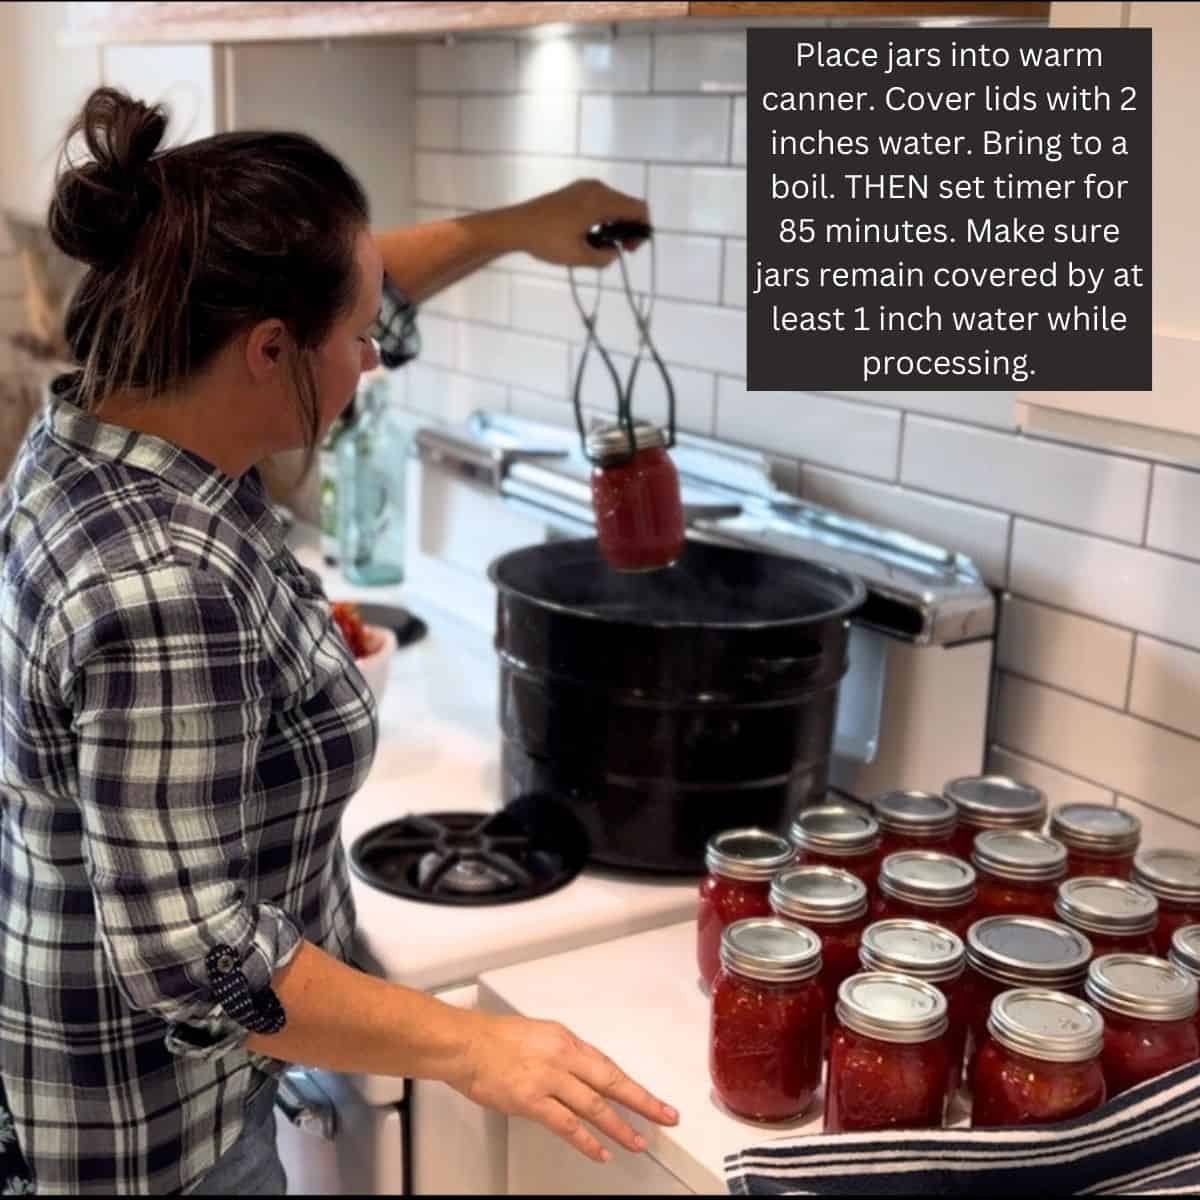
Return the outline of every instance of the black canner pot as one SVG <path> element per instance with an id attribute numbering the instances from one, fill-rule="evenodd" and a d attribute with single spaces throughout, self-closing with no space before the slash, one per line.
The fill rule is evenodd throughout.
<path id="1" fill-rule="evenodd" d="M 804 560 L 689 541 L 679 562 L 668 570 L 637 574 L 617 574 L 601 559 L 594 539 L 548 542 L 508 553 L 492 563 L 488 572 L 498 591 L 496 646 L 499 655 L 503 794 L 505 804 L 529 794 L 552 798 L 583 824 L 595 863 L 645 871 L 694 874 L 703 871 L 706 840 L 721 829 L 751 825 L 785 833 L 796 810 L 825 797 L 839 684 L 846 671 L 849 618 L 866 599 L 864 584 L 854 576 Z"/>

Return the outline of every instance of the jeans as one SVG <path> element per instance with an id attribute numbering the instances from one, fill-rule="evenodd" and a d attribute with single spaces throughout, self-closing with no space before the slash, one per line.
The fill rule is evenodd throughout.
<path id="1" fill-rule="evenodd" d="M 233 1145 L 189 1191 L 197 1195 L 238 1196 L 255 1195 L 279 1196 L 287 1194 L 287 1177 L 277 1151 L 274 1103 L 278 1085 L 272 1077 L 264 1081 L 252 1095 L 248 1103 L 243 1128 Z"/>

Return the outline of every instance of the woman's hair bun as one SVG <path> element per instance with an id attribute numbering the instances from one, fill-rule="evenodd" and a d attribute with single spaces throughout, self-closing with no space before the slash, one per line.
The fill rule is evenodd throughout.
<path id="1" fill-rule="evenodd" d="M 149 167 L 167 128 L 167 114 L 160 105 L 149 106 L 116 89 L 102 86 L 92 92 L 68 131 L 62 152 L 47 224 L 55 244 L 69 256 L 100 268 L 117 265 L 131 246 L 143 224 L 157 206 L 160 189 L 156 171 Z M 89 157 L 81 162 L 71 161 L 72 143 L 80 137 Z"/>

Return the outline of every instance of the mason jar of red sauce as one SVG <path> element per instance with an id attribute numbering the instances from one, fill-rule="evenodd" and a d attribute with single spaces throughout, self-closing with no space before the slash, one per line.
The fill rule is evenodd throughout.
<path id="1" fill-rule="evenodd" d="M 974 1056 L 984 1040 L 992 1002 L 1001 992 L 1014 988 L 1032 987 L 1076 994 L 1081 998 L 1092 953 L 1091 944 L 1085 935 L 1056 921 L 1027 916 L 996 916 L 977 921 L 968 930 L 966 941 L 968 970 L 966 980 L 968 1019 L 967 1045 L 964 1072 L 968 1085 L 972 1083 Z"/>
<path id="2" fill-rule="evenodd" d="M 821 983 L 826 999 L 827 1033 L 832 1030 L 833 1012 L 840 983 L 859 969 L 858 949 L 868 910 L 867 890 L 861 880 L 845 871 L 825 866 L 811 865 L 789 868 L 778 873 L 771 884 L 769 899 L 772 911 L 780 918 L 798 923 L 813 931 L 821 941 L 822 959 Z"/>
<path id="3" fill-rule="evenodd" d="M 982 832 L 992 830 L 1041 830 L 1046 820 L 1047 804 L 1045 796 L 1037 787 L 1000 775 L 983 775 L 956 779 L 945 785 L 944 794 L 958 809 L 958 820 L 951 852 L 965 861 L 971 861 L 975 837 Z"/>
<path id="4" fill-rule="evenodd" d="M 790 864 L 794 852 L 789 842 L 778 835 L 756 828 L 733 829 L 714 835 L 707 844 L 705 860 L 708 874 L 700 883 L 697 919 L 697 958 L 701 980 L 706 988 L 710 987 L 720 965 L 720 938 L 725 927 L 735 921 L 751 917 L 771 916 L 769 897 L 771 882 L 776 872 Z"/>
<path id="5" fill-rule="evenodd" d="M 847 871 L 862 880 L 871 895 L 875 885 L 880 863 L 880 831 L 877 822 L 866 812 L 848 805 L 825 805 L 802 810 L 791 825 L 790 838 L 796 850 L 795 859 L 797 865 L 828 865 Z"/>
<path id="6" fill-rule="evenodd" d="M 1102 876 L 1129 879 L 1135 854 L 1141 839 L 1141 822 L 1136 816 L 1122 809 L 1106 805 L 1076 803 L 1061 806 L 1052 813 L 1049 833 L 1067 847 L 1067 877 Z"/>
<path id="7" fill-rule="evenodd" d="M 1013 831 L 993 830 L 977 835 L 972 861 L 978 876 L 976 911 L 980 918 L 1004 914 L 1054 917 L 1058 883 L 1064 878 L 1066 869 L 1066 852 L 1063 846 L 1050 837 L 1027 830 Z"/>
<path id="8" fill-rule="evenodd" d="M 830 1133 L 898 1129 L 934 1129 L 942 1127 L 947 1104 L 950 1057 L 946 1041 L 947 1001 L 938 988 L 904 974 L 868 972 L 849 977 L 838 990 L 837 1021 L 831 1040 L 825 1104 L 825 1131 Z"/>
<path id="9" fill-rule="evenodd" d="M 878 891 L 872 909 L 873 919 L 878 920 L 900 917 L 910 917 L 938 924 L 962 937 L 973 918 L 976 893 L 976 873 L 970 865 L 950 855 L 931 851 L 902 851 L 883 858 L 878 881 Z"/>
<path id="10" fill-rule="evenodd" d="M 1158 903 L 1154 896 L 1136 885 L 1117 878 L 1085 876 L 1067 879 L 1060 885 L 1056 905 L 1056 917 L 1064 923 L 1085 933 L 1092 945 L 1094 958 L 1117 952 L 1154 955 L 1153 934 L 1158 918 Z"/>
<path id="11" fill-rule="evenodd" d="M 710 1023 L 710 1075 L 715 1090 L 730 1111 L 749 1120 L 769 1122 L 798 1118 L 809 1106 L 819 1086 L 823 1060 L 824 998 L 818 979 L 821 966 L 820 941 L 811 930 L 776 918 L 752 918 L 728 925 L 721 936 L 721 965 L 712 987 Z"/>
<path id="12" fill-rule="evenodd" d="M 1088 971 L 1086 997 L 1104 1017 L 1104 1043 L 1102 1061 L 1109 1099 L 1142 1082 L 1197 1059 L 1200 1054 L 1195 1018 L 1198 1004 L 1196 979 L 1168 961 L 1149 955 L 1112 954 L 1094 959 Z"/>
<path id="13" fill-rule="evenodd" d="M 950 1062 L 948 1090 L 953 1093 L 960 1084 L 968 1021 L 964 944 L 958 936 L 944 928 L 925 921 L 913 919 L 892 919 L 871 923 L 864 931 L 859 950 L 859 959 L 863 970 L 899 973 L 920 979 L 937 987 L 946 998 L 948 1023 L 946 1036 Z"/>
<path id="14" fill-rule="evenodd" d="M 1200 854 L 1167 848 L 1141 850 L 1135 857 L 1131 880 L 1153 894 L 1159 902 L 1159 915 L 1154 936 L 1156 953 L 1164 958 L 1169 954 L 1173 935 L 1176 929 L 1193 924 L 1200 924 Z"/>
<path id="15" fill-rule="evenodd" d="M 1178 928 L 1173 935 L 1169 959 L 1172 964 L 1185 971 L 1200 982 L 1200 924 Z M 1196 1017 L 1197 1031 L 1200 1036 L 1200 1010 Z"/>
<path id="16" fill-rule="evenodd" d="M 987 1026 L 987 1037 L 977 1056 L 971 1118 L 972 1128 L 1020 1126 L 1064 1121 L 1090 1112 L 1106 1100 L 1106 1087 L 1101 1062 L 1104 1022 L 1093 1005 L 1060 992 L 1033 989 L 1016 989 L 1003 992 L 993 1001 Z"/>
<path id="17" fill-rule="evenodd" d="M 634 450 L 631 457 L 628 432 L 619 424 L 604 425 L 590 432 L 585 445 L 595 464 L 590 480 L 599 550 L 611 567 L 624 572 L 655 570 L 671 564 L 679 557 L 685 545 L 685 527 L 678 474 L 666 448 L 666 439 L 661 429 L 647 422 L 633 422 Z"/>
<path id="18" fill-rule="evenodd" d="M 958 811 L 955 805 L 943 796 L 917 790 L 898 790 L 886 793 L 874 799 L 872 805 L 873 813 L 881 831 L 881 853 L 883 857 L 904 850 L 929 850 L 950 852 L 958 819 Z"/>

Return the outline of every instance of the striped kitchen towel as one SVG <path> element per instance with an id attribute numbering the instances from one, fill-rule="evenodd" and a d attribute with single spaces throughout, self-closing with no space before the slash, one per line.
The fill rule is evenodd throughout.
<path id="1" fill-rule="evenodd" d="M 1125 1093 L 1083 1117 L 1059 1124 L 1004 1130 L 889 1131 L 864 1134 L 815 1135 L 771 1141 L 726 1157 L 725 1174 L 730 1193 L 742 1195 L 841 1195 L 888 1194 L 1045 1196 L 1064 1195 L 1183 1195 L 1200 1193 L 1200 1062 L 1163 1075 Z"/>

